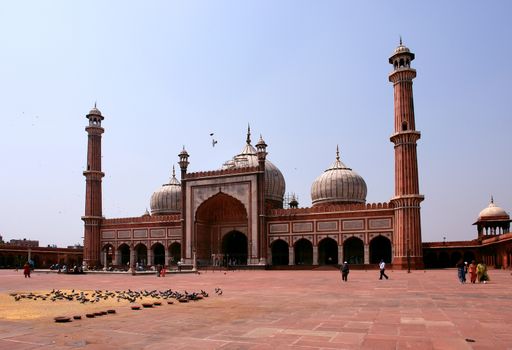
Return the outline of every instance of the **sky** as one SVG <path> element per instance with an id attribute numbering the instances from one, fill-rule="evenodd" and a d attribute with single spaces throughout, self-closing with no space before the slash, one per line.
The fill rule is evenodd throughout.
<path id="1" fill-rule="evenodd" d="M 140 216 L 147 210 L 151 194 L 168 180 L 183 145 L 190 154 L 189 171 L 215 170 L 243 149 L 248 123 L 251 127 L 254 144 L 261 134 L 268 145 L 269 159 L 284 173 L 287 193 L 296 193 L 300 207 L 311 206 L 310 185 L 335 159 L 336 145 L 340 146 L 341 160 L 364 178 L 368 188 L 367 203 L 388 202 L 394 195 L 394 150 L 389 138 L 393 131 L 393 88 L 387 77 L 392 68 L 388 61 L 400 38 L 417 55 L 412 65 L 418 72 L 413 86 L 417 130 L 422 133 L 417 147 L 421 192 L 425 197 L 421 211 L 423 241 L 464 240 L 476 238 L 474 222 L 493 194 L 495 203 L 510 213 L 512 209 L 511 114 L 512 2 L 425 1 L 234 1 L 123 1 L 4 1 L 0 3 L 0 131 L 0 234 L 6 240 L 22 238 L 39 240 L 41 245 L 55 244 L 61 247 L 83 242 L 84 201 L 87 140 L 85 116 L 96 102 L 103 115 L 103 213 L 106 218 Z M 212 148 L 210 132 L 219 143 Z"/>

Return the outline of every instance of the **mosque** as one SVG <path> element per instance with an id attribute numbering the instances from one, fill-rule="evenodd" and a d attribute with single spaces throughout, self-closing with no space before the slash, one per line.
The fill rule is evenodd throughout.
<path id="1" fill-rule="evenodd" d="M 438 256 L 446 246 L 423 246 L 421 234 L 420 205 L 424 198 L 420 193 L 417 160 L 417 142 L 420 138 L 420 132 L 416 130 L 412 86 L 417 71 L 410 66 L 416 55 L 400 42 L 389 59 L 392 69 L 389 75 L 394 91 L 393 134 L 389 137 L 394 149 L 395 171 L 395 196 L 385 203 L 366 203 L 367 187 L 364 179 L 342 161 L 338 149 L 333 156 L 333 163 L 324 170 L 319 168 L 319 175 L 311 186 L 312 207 L 299 208 L 296 199 L 284 204 L 285 178 L 277 166 L 267 158 L 267 143 L 260 137 L 254 146 L 249 128 L 242 150 L 216 170 L 187 173 L 189 155 L 185 148 L 178 155 L 179 181 L 174 168 L 170 180 L 151 195 L 150 211 L 139 217 L 117 218 L 104 218 L 102 211 L 101 137 L 104 131 L 101 124 L 104 117 L 95 106 L 86 116 L 90 123 L 85 129 L 88 135 L 87 168 L 83 173 L 86 179 L 86 193 L 84 223 L 84 264 L 89 267 L 113 265 L 134 266 L 139 263 L 143 266 L 181 264 L 192 267 L 231 264 L 256 268 L 285 266 L 295 268 L 338 264 L 344 261 L 361 266 L 378 263 L 382 259 L 397 269 L 420 269 L 424 267 L 424 252 Z"/>

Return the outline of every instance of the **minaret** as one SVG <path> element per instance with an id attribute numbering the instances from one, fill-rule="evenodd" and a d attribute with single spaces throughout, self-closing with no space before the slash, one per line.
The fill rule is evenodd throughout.
<path id="1" fill-rule="evenodd" d="M 186 220 L 187 210 L 186 212 L 187 207 L 186 184 L 187 180 L 186 178 L 188 165 L 190 164 L 189 160 L 189 155 L 184 145 L 182 151 L 178 154 L 179 159 L 178 163 L 180 167 L 181 171 L 181 226 L 182 233 L 181 252 L 181 257 L 188 263 L 193 262 L 186 259 L 191 259 L 194 257 L 188 256 L 187 245 L 192 243 L 195 244 L 195 242 L 187 242 Z M 193 223 L 189 224 L 193 226 Z"/>
<path id="2" fill-rule="evenodd" d="M 415 130 L 415 123 L 412 86 L 413 80 L 416 76 L 416 70 L 410 66 L 415 56 L 402 42 L 400 37 L 400 44 L 389 59 L 389 63 L 393 65 L 393 70 L 389 75 L 389 81 L 393 83 L 394 89 L 394 134 L 389 138 L 394 143 L 395 155 L 395 195 L 392 201 L 395 209 L 394 230 L 394 250 L 393 265 L 397 268 L 406 268 L 419 269 L 423 268 L 420 214 L 420 204 L 424 198 L 419 192 L 419 186 L 416 143 L 420 138 L 420 132 Z"/>
<path id="3" fill-rule="evenodd" d="M 87 167 L 83 174 L 86 179 L 85 215 L 81 218 L 84 222 L 84 262 L 87 267 L 100 266 L 100 225 L 103 218 L 102 213 L 102 179 L 105 175 L 101 170 L 101 138 L 104 130 L 101 126 L 101 122 L 104 118 L 99 110 L 97 109 L 96 104 L 86 117 L 89 121 L 89 125 L 85 129 L 88 134 Z"/>
<path id="4" fill-rule="evenodd" d="M 267 145 L 260 134 L 260 139 L 256 145 L 259 171 L 257 177 L 257 188 L 258 202 L 257 206 L 258 218 L 258 244 L 257 255 L 258 261 L 251 261 L 252 264 L 259 264 L 257 263 L 265 264 L 268 256 L 267 245 L 268 240 L 266 228 L 265 195 L 265 168 L 267 152 Z M 248 135 L 248 144 L 250 144 L 250 129 Z M 253 257 L 252 251 L 249 257 Z"/>

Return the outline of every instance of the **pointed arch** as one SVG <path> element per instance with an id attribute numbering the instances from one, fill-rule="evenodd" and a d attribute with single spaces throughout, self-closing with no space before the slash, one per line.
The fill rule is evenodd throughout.
<path id="1" fill-rule="evenodd" d="M 289 263 L 289 248 L 288 243 L 281 239 L 276 239 L 278 240 L 273 241 L 271 245 L 271 249 L 272 263 L 273 266 L 286 265 L 290 264 Z"/>
<path id="2" fill-rule="evenodd" d="M 130 262 L 130 248 L 127 243 L 122 243 L 117 249 L 118 259 L 117 263 L 120 264 L 124 266 L 129 266 Z"/>
<path id="3" fill-rule="evenodd" d="M 369 248 L 370 250 L 370 264 L 378 264 L 382 260 L 387 263 L 391 263 L 392 259 L 392 247 L 391 242 L 386 236 L 378 235 L 371 240 Z"/>
<path id="4" fill-rule="evenodd" d="M 364 264 L 364 243 L 360 238 L 356 237 L 351 237 L 346 239 L 343 244 L 344 260 L 351 264 Z"/>
<path id="5" fill-rule="evenodd" d="M 330 237 L 326 237 L 321 240 L 318 244 L 318 261 L 319 265 L 333 265 L 338 264 L 338 245 L 336 241 Z"/>
<path id="6" fill-rule="evenodd" d="M 236 254 L 238 259 L 247 263 L 248 247 L 243 248 L 239 246 L 242 242 L 241 235 L 236 235 L 240 240 L 236 240 L 238 248 L 231 247 L 231 239 L 225 247 L 223 234 L 230 234 L 222 229 L 228 226 L 235 228 L 234 230 L 244 236 L 247 243 L 247 236 L 239 231 L 246 231 L 248 226 L 248 215 L 244 204 L 236 198 L 223 192 L 220 192 L 210 197 L 199 206 L 195 214 L 195 225 L 194 225 L 196 244 L 196 255 L 201 264 L 213 264 L 212 257 L 223 253 L 226 249 L 232 254 Z"/>
<path id="7" fill-rule="evenodd" d="M 294 245 L 294 249 L 295 265 L 313 265 L 313 247 L 312 242 L 305 238 L 300 238 L 302 239 L 297 240 Z"/>

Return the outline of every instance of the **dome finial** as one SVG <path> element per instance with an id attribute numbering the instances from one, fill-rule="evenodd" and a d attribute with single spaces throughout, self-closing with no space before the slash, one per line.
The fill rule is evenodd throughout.
<path id="1" fill-rule="evenodd" d="M 173 179 L 175 176 L 175 166 L 173 165 L 172 174 Z"/>
<path id="2" fill-rule="evenodd" d="M 247 144 L 251 144 L 251 137 L 250 139 L 251 133 L 250 129 L 250 125 L 248 122 L 247 137 L 246 142 Z"/>
<path id="3" fill-rule="evenodd" d="M 94 106 L 94 108 L 97 108 L 97 101 L 95 101 Z"/>
<path id="4" fill-rule="evenodd" d="M 494 203 L 493 196 L 492 194 L 491 197 L 491 203 Z"/>
<path id="5" fill-rule="evenodd" d="M 339 145 L 337 145 L 336 150 L 336 160 L 338 161 L 340 160 L 339 151 Z"/>
<path id="6" fill-rule="evenodd" d="M 401 47 L 403 45 L 402 42 L 402 36 L 400 35 L 399 43 Z"/>

